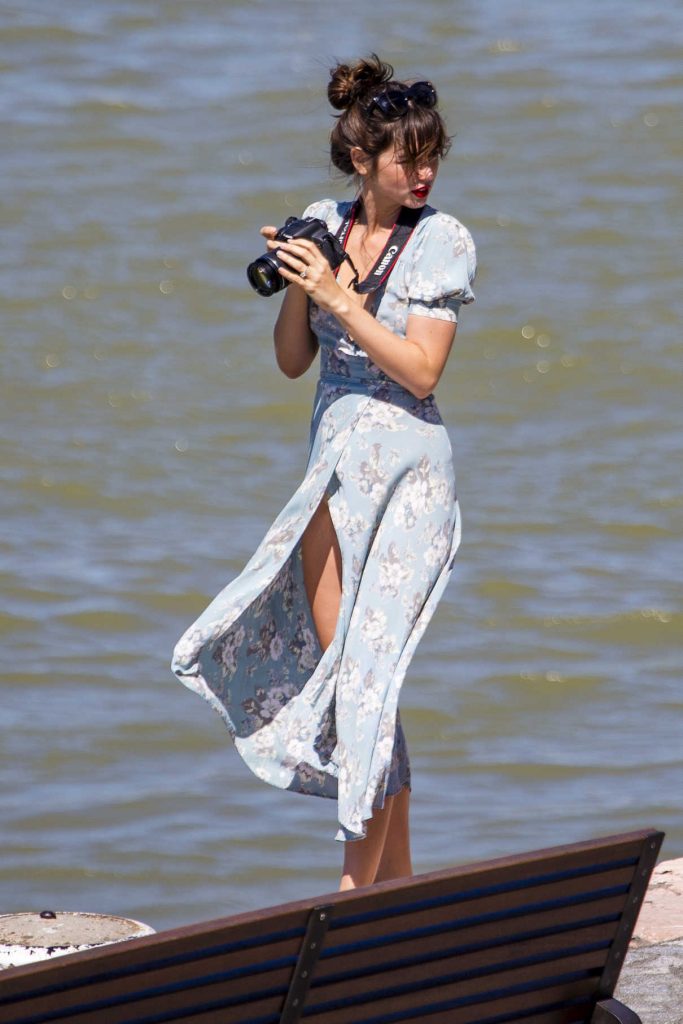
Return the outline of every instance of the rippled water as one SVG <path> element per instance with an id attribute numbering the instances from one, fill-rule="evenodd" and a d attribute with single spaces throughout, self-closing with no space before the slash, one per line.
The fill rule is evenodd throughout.
<path id="1" fill-rule="evenodd" d="M 245 561 L 303 472 L 313 377 L 290 383 L 274 369 L 269 338 L 278 301 L 256 298 L 246 286 L 243 266 L 263 249 L 256 230 L 347 186 L 327 178 L 325 72 L 335 57 L 378 50 L 407 75 L 433 76 L 456 139 L 435 191 L 435 204 L 461 218 L 474 233 L 480 260 L 476 306 L 467 307 L 438 398 L 453 439 L 465 533 L 453 581 L 411 667 L 402 700 L 414 771 L 414 845 L 417 870 L 652 824 L 668 830 L 664 856 L 683 855 L 681 647 L 681 276 L 680 245 L 683 82 L 679 61 L 683 14 L 677 5 L 620 2 L 510 5 L 500 0 L 355 3 L 336 19 L 334 6 L 299 0 L 287 4 L 110 0 L 53 4 L 0 3 L 3 246 L 0 256 L 3 379 L 2 540 L 2 823 L 0 910 L 56 908 L 108 911 L 142 918 L 157 928 L 328 890 L 337 883 L 334 805 L 269 789 L 251 776 L 231 748 L 220 720 L 173 680 L 167 665 L 175 638 Z"/>

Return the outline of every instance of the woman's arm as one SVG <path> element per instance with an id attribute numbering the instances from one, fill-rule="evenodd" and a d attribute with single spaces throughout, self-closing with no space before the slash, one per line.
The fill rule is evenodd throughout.
<path id="1" fill-rule="evenodd" d="M 424 398 L 433 391 L 444 369 L 456 331 L 456 323 L 422 316 L 409 315 L 405 339 L 400 338 L 381 324 L 352 298 L 336 281 L 327 261 L 313 243 L 305 239 L 299 239 L 282 245 L 282 259 L 293 269 L 287 270 L 283 267 L 279 272 L 296 287 L 287 289 L 293 295 L 309 296 L 322 308 L 330 312 L 378 367 L 417 397 Z M 301 279 L 300 272 L 306 270 L 306 277 Z"/>
<path id="2" fill-rule="evenodd" d="M 308 296 L 300 289 L 290 288 L 286 290 L 274 329 L 274 340 L 276 360 L 281 371 L 290 378 L 296 378 L 305 373 L 312 363 L 318 351 L 317 339 L 310 329 L 308 319 Z M 277 228 L 267 226 L 262 228 L 260 233 L 269 239 L 269 248 L 277 247 L 273 240 Z"/>
<path id="3" fill-rule="evenodd" d="M 435 388 L 445 367 L 456 332 L 456 323 L 423 316 L 409 315 L 404 340 L 379 323 L 373 316 L 347 296 L 340 287 L 341 296 L 338 303 L 328 308 L 356 342 L 380 369 L 420 399 L 427 397 Z"/>
<path id="4" fill-rule="evenodd" d="M 313 362 L 318 350 L 317 339 L 310 329 L 308 321 L 308 296 L 300 289 L 290 288 L 286 291 L 274 329 L 274 339 L 276 360 L 279 368 L 287 377 L 296 378 L 305 373 Z"/>

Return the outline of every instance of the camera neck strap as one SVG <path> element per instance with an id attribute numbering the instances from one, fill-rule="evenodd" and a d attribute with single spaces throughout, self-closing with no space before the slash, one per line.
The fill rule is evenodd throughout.
<path id="1" fill-rule="evenodd" d="M 361 295 L 376 292 L 381 288 L 383 292 L 389 277 L 397 261 L 404 249 L 422 213 L 422 209 L 411 209 L 402 207 L 388 240 L 370 272 L 361 283 L 358 279 L 358 274 L 349 256 L 346 256 L 357 275 L 353 285 L 354 290 Z M 336 234 L 341 246 L 345 248 L 348 237 L 362 207 L 362 201 L 358 198 L 346 213 Z"/>

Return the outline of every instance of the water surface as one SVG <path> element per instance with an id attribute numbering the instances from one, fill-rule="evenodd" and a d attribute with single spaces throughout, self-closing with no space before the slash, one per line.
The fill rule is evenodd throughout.
<path id="1" fill-rule="evenodd" d="M 246 772 L 217 716 L 173 680 L 168 665 L 174 641 L 215 592 L 240 570 L 303 472 L 314 375 L 290 383 L 273 366 L 270 332 L 278 301 L 258 298 L 247 287 L 243 267 L 263 249 L 256 229 L 348 188 L 328 176 L 326 74 L 333 59 L 377 50 L 408 75 L 432 76 L 456 141 L 434 191 L 434 202 L 471 228 L 479 250 L 478 302 L 463 311 L 456 344 L 437 396 L 454 445 L 465 532 L 454 578 L 409 671 L 402 701 L 414 772 L 414 845 L 417 870 L 651 825 L 668 830 L 664 856 L 683 856 L 680 547 L 681 543 L 680 176 L 683 148 L 680 54 L 683 14 L 675 5 L 617 2 L 511 6 L 501 0 L 349 3 L 341 20 L 332 6 L 300 0 L 279 7 L 262 2 L 77 0 L 67 5 L 4 3 L 0 8 L 3 248 L 0 257 L 3 381 L 1 676 L 3 793 L 0 910 L 79 909 L 124 913 L 163 927 L 334 889 L 339 859 L 333 805 L 269 789 Z"/>

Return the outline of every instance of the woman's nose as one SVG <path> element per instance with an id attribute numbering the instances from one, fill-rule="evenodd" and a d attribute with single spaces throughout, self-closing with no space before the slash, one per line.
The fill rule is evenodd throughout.
<path id="1" fill-rule="evenodd" d="M 428 184 L 432 182 L 435 176 L 435 172 L 434 168 L 428 165 L 426 165 L 417 168 L 416 173 L 418 181 L 422 184 Z"/>

